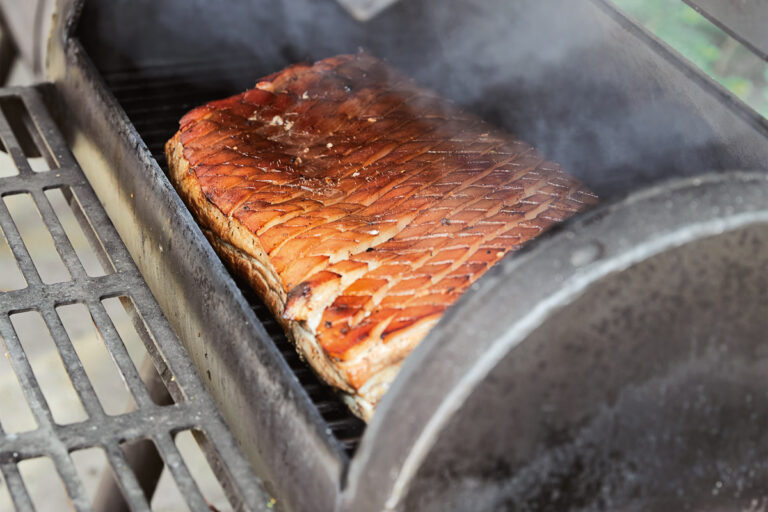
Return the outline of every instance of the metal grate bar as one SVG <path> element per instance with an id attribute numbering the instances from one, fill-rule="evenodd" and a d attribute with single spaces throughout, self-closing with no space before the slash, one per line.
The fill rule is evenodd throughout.
<path id="1" fill-rule="evenodd" d="M 148 311 L 143 315 L 131 307 L 128 312 L 132 319 L 134 327 L 144 342 L 149 354 L 155 365 L 163 376 L 171 396 L 178 402 L 184 401 L 184 389 L 188 389 L 184 380 L 184 374 L 197 375 L 193 363 L 187 358 L 180 344 L 175 351 L 166 352 L 165 356 L 155 349 L 150 332 L 147 328 L 161 336 L 172 335 L 172 331 L 166 321 L 160 310 Z M 134 293 L 134 297 L 139 301 L 147 300 L 151 297 L 151 293 L 146 287 Z M 177 374 L 172 374 L 170 366 L 166 363 L 168 359 L 174 361 Z M 184 364 L 183 368 L 178 367 Z"/>
<path id="2" fill-rule="evenodd" d="M 4 116 L 0 116 L 0 136 L 8 153 L 11 157 L 20 175 L 25 176 L 33 174 L 33 171 L 19 143 L 8 122 Z"/>
<path id="3" fill-rule="evenodd" d="M 171 437 L 167 435 L 160 435 L 155 438 L 156 445 L 178 486 L 179 490 L 187 499 L 193 510 L 204 510 L 207 505 L 197 485 L 189 472 L 187 467 Z"/>
<path id="4" fill-rule="evenodd" d="M 51 309 L 46 307 L 39 310 L 50 332 L 65 365 L 66 370 L 73 385 L 82 402 L 89 417 L 100 418 L 104 416 L 104 412 L 91 383 L 87 376 L 79 358 L 57 314 Z"/>
<path id="5" fill-rule="evenodd" d="M 85 270 L 58 218 L 44 194 L 43 188 L 31 191 L 31 195 L 44 221 L 49 232 L 52 236 L 57 249 L 66 266 L 71 274 L 73 280 L 78 281 L 87 278 Z"/>
<path id="6" fill-rule="evenodd" d="M 104 269 L 114 269 L 114 266 L 108 255 L 110 252 L 114 254 L 117 251 L 107 251 L 102 242 L 98 237 L 92 223 L 86 216 L 82 207 L 73 191 L 72 187 L 68 188 L 63 188 L 59 187 L 73 212 L 76 221 L 82 226 L 85 226 L 91 229 L 82 229 L 89 244 L 92 248 L 97 248 L 96 255 L 99 262 Z M 84 186 L 78 195 L 86 195 L 83 191 L 90 190 Z M 97 200 L 94 198 L 89 201 L 92 203 Z M 97 212 L 91 211 L 91 215 Z"/>
<path id="7" fill-rule="evenodd" d="M 167 433 L 196 428 L 200 421 L 205 421 L 204 414 L 198 407 L 190 404 L 176 404 L 168 406 L 156 406 L 116 416 L 109 416 L 102 420 L 91 418 L 83 422 L 66 425 L 55 425 L 57 442 L 68 451 L 80 450 L 91 446 L 117 444 L 125 439 L 130 440 L 163 435 Z M 3 453 L 16 453 L 19 460 L 38 457 L 47 454 L 47 448 L 40 444 L 45 442 L 45 433 L 41 431 L 15 433 L 0 443 Z M 99 428 L 104 425 L 110 428 Z"/>
<path id="8" fill-rule="evenodd" d="M 101 302 L 97 300 L 89 300 L 86 304 L 97 328 L 103 335 L 106 345 L 122 374 L 125 381 L 139 408 L 147 408 L 152 407 L 153 403 L 145 386 L 125 347 L 119 337 L 111 320 L 107 314 Z"/>
<path id="9" fill-rule="evenodd" d="M 71 503 L 77 512 L 89 512 L 91 509 L 90 503 L 73 463 L 69 456 L 68 452 L 61 446 L 56 446 L 49 454 L 53 460 L 57 471 L 61 477 L 68 495 Z"/>
<path id="10" fill-rule="evenodd" d="M 95 233 L 101 231 L 97 226 L 112 225 L 91 187 L 85 184 L 80 186 L 73 186 L 71 189 L 76 195 L 82 208 L 79 217 L 95 228 L 90 232 Z M 142 284 L 136 289 L 146 289 L 142 278 L 137 274 L 132 260 L 121 240 L 117 236 L 111 237 L 100 236 L 99 241 L 104 249 L 117 273 L 129 279 L 133 276 L 137 276 Z"/>
<path id="11" fill-rule="evenodd" d="M 0 471 L 5 479 L 8 490 L 12 499 L 18 510 L 26 511 L 30 511 L 34 510 L 30 497 L 24 485 L 17 467 L 14 461 L 0 463 Z"/>
<path id="12" fill-rule="evenodd" d="M 34 88 L 0 89 L 0 101 L 21 101 L 29 117 L 10 120 L 8 109 L 0 109 L 0 137 L 20 174 L 0 179 L 0 198 L 15 194 L 28 194 L 34 203 L 71 279 L 45 285 L 29 251 L 4 200 L 0 200 L 0 226 L 27 284 L 25 288 L 0 293 L 0 336 L 5 344 L 10 364 L 38 427 L 32 431 L 9 433 L 0 427 L 0 470 L 17 510 L 35 510 L 35 496 L 31 496 L 16 465 L 24 460 L 42 457 L 50 458 L 64 485 L 72 507 L 78 512 L 91 510 L 91 504 L 69 453 L 76 450 L 102 446 L 116 479 L 117 487 L 131 510 L 149 512 L 149 502 L 121 447 L 122 442 L 144 439 L 153 440 L 191 511 L 206 510 L 210 508 L 172 439 L 178 431 L 198 430 L 206 434 L 202 449 L 210 459 L 231 506 L 237 510 L 264 510 L 270 499 L 243 456 L 203 386 L 188 357 L 159 308 L 44 107 L 39 90 Z M 39 382 L 11 315 L 28 311 L 39 312 L 74 391 L 84 407 L 87 419 L 73 424 L 57 424 Z M 113 416 L 106 414 L 92 382 L 57 307 L 69 304 L 84 304 L 137 409 Z M 176 403 L 157 406 L 102 300 L 119 296 L 149 358 Z M 60 187 L 85 237 L 104 268 L 115 271 L 99 277 L 89 277 L 74 244 L 44 191 Z M 49 154 L 51 170 L 34 173 L 14 133 L 14 127 L 28 130 L 41 155 Z"/>
<path id="13" fill-rule="evenodd" d="M 42 281 L 29 253 L 20 235 L 2 198 L 0 198 L 0 227 L 3 231 L 6 239 L 9 245 L 19 267 L 26 279 L 30 290 L 37 289 L 42 285 Z"/>
<path id="14" fill-rule="evenodd" d="M 21 95 L 29 110 L 31 122 L 37 130 L 33 135 L 45 148 L 47 153 L 53 157 L 57 163 L 57 167 L 64 168 L 79 168 L 74 158 L 68 149 L 56 125 L 53 120 L 48 114 L 47 109 L 40 95 L 24 91 L 29 91 L 29 89 L 21 89 Z M 83 183 L 88 184 L 81 172 L 76 172 L 83 177 Z M 38 112 L 42 115 L 33 115 Z"/>
<path id="15" fill-rule="evenodd" d="M 104 294 L 101 296 L 110 296 L 119 295 L 125 289 L 141 285 L 142 281 L 138 278 L 131 278 L 127 279 L 123 276 L 116 274 L 109 274 L 104 276 L 90 277 L 78 282 L 68 281 L 46 285 L 47 296 L 43 297 L 39 296 L 39 288 L 28 287 L 23 289 L 9 291 L 3 293 L 6 300 L 14 305 L 13 309 L 8 311 L 23 311 L 36 308 L 38 305 L 47 306 L 77 302 L 83 295 L 90 296 L 97 294 Z M 21 264 L 23 262 L 18 261 L 23 272 L 25 271 Z"/>
<path id="16" fill-rule="evenodd" d="M 215 447 L 211 444 L 205 435 L 201 435 L 201 431 L 193 429 L 192 433 L 208 462 L 213 472 L 217 474 L 227 474 L 232 470 L 238 470 L 231 464 L 229 465 L 223 464 L 220 456 L 216 451 Z M 232 489 L 227 489 L 226 486 L 231 485 L 232 479 L 226 478 L 220 481 L 225 493 L 229 495 L 234 494 Z M 232 504 L 234 510 L 238 511 L 245 509 L 245 503 L 238 502 Z"/>
<path id="17" fill-rule="evenodd" d="M 44 189 L 63 187 L 74 187 L 84 185 L 83 178 L 73 173 L 62 173 L 55 171 L 42 173 L 35 177 L 36 182 Z M 0 195 L 6 195 L 21 192 L 27 189 L 29 176 L 25 175 L 8 176 L 0 179 Z"/>
<path id="18" fill-rule="evenodd" d="M 118 485 L 122 492 L 124 498 L 130 505 L 133 511 L 138 512 L 149 512 L 150 508 L 143 491 L 141 488 L 135 475 L 128 464 L 122 451 L 117 444 L 107 444 L 105 447 L 107 458 L 116 476 Z"/>
<path id="19" fill-rule="evenodd" d="M 31 410 L 37 422 L 42 427 L 51 425 L 53 420 L 51 412 L 19 340 L 7 314 L 3 312 L 0 316 L 0 336 L 5 342 L 8 357 L 15 372 Z M 5 438 L 0 446 L 4 446 L 8 444 L 9 439 Z M 4 448 L 1 453 L 6 453 Z"/>

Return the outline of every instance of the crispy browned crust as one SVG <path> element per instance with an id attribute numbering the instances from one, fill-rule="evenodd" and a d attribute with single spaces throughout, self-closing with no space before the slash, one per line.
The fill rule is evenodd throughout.
<path id="1" fill-rule="evenodd" d="M 201 226 L 206 237 L 228 267 L 247 280 L 265 302 L 296 346 L 300 355 L 306 360 L 325 382 L 337 388 L 342 393 L 344 401 L 356 415 L 368 422 L 376 406 L 402 363 L 401 351 L 409 352 L 440 317 L 428 319 L 415 327 L 425 333 L 420 336 L 410 336 L 390 342 L 386 350 L 372 350 L 346 362 L 334 360 L 320 347 L 314 334 L 302 322 L 286 319 L 283 314 L 287 295 L 257 238 L 236 219 L 228 218 L 205 197 L 196 176 L 189 172 L 189 164 L 183 155 L 183 150 L 178 133 L 165 145 L 171 181 Z M 353 368 L 362 364 L 383 368 L 362 388 L 357 391 L 347 382 L 336 368 Z M 375 362 L 365 363 L 372 358 Z"/>
<path id="2" fill-rule="evenodd" d="M 311 361 L 313 368 L 326 382 L 348 393 L 352 393 L 353 389 L 343 380 L 336 370 L 334 364 L 317 343 L 316 339 L 295 321 L 285 319 L 282 314 L 284 307 L 286 294 L 258 239 L 236 219 L 228 218 L 205 197 L 196 176 L 189 172 L 189 164 L 183 155 L 183 150 L 178 133 L 165 145 L 171 181 L 180 195 L 201 225 L 204 233 L 226 265 L 247 280 L 265 302 L 285 330 L 290 334 L 300 353 L 306 360 Z"/>
<path id="3" fill-rule="evenodd" d="M 323 379 L 343 392 L 352 410 L 367 421 L 403 360 L 460 295 L 494 263 L 539 233 L 595 201 L 593 194 L 526 144 L 495 129 L 414 84 L 375 58 L 363 54 L 330 58 L 312 65 L 297 65 L 263 79 L 250 91 L 194 109 L 182 119 L 180 131 L 165 145 L 172 180 L 222 259 L 255 288 L 296 344 L 298 350 Z"/>

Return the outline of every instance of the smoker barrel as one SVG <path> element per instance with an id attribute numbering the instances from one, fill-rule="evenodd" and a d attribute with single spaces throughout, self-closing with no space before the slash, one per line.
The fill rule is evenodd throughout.
<path id="1" fill-rule="evenodd" d="M 286 510 L 441 509 L 458 502 L 476 509 L 487 507 L 544 510 L 551 504 L 585 510 L 624 506 L 631 511 L 700 503 L 702 488 L 731 507 L 759 498 L 760 467 L 743 479 L 737 497 L 732 482 L 764 450 L 753 421 L 761 421 L 761 356 L 756 346 L 762 291 L 748 283 L 761 267 L 758 248 L 763 239 L 761 205 L 766 186 L 761 175 L 728 175 L 730 169 L 764 169 L 768 164 L 768 123 L 602 0 L 488 1 L 413 0 L 398 2 L 365 24 L 355 20 L 334 0 L 292 0 L 278 4 L 240 1 L 61 0 L 46 60 L 74 152 L 139 267 L 256 470 Z M 175 130 L 178 117 L 198 103 L 241 91 L 260 77 L 294 62 L 354 51 L 360 46 L 384 58 L 424 84 L 527 141 L 587 183 L 606 202 L 592 213 L 552 232 L 484 277 L 455 307 L 410 358 L 357 445 L 362 429 L 297 359 L 272 318 L 225 270 L 163 174 L 162 144 Z M 648 500 L 660 474 L 679 474 L 667 452 L 693 469 L 698 481 L 680 473 L 678 495 L 662 486 L 659 503 Z M 671 179 L 697 175 L 707 169 L 724 175 L 675 185 L 655 185 Z M 754 451 L 732 444 L 743 434 Z M 719 445 L 708 436 L 717 429 L 725 433 Z"/>
<path id="2" fill-rule="evenodd" d="M 732 173 L 672 182 L 639 192 L 615 204 L 605 205 L 502 264 L 467 295 L 415 352 L 380 407 L 350 471 L 345 510 L 357 510 L 369 503 L 377 510 L 528 510 L 745 510 L 768 501 L 768 444 L 763 427 L 768 418 L 768 350 L 765 344 L 768 321 L 768 179 L 764 174 Z M 411 422 L 403 423 L 395 410 L 410 410 Z"/>

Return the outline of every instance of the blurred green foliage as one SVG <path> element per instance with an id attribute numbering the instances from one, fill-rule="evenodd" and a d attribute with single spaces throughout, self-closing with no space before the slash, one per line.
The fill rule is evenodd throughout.
<path id="1" fill-rule="evenodd" d="M 764 116 L 768 118 L 768 64 L 725 33 L 681 0 L 612 0 L 615 4 L 665 42 Z"/>

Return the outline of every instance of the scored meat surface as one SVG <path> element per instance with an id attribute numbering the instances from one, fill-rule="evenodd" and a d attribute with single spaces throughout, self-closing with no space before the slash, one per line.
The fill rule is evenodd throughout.
<path id="1" fill-rule="evenodd" d="M 196 108 L 181 119 L 179 132 L 165 145 L 172 180 L 218 253 L 232 269 L 245 277 L 272 310 L 308 362 L 325 381 L 341 390 L 353 411 L 367 421 L 403 360 L 462 293 L 497 261 L 549 227 L 597 201 L 592 193 L 525 143 L 494 128 L 417 85 L 377 59 L 362 53 L 329 58 L 311 65 L 296 65 L 264 78 L 252 90 Z"/>

